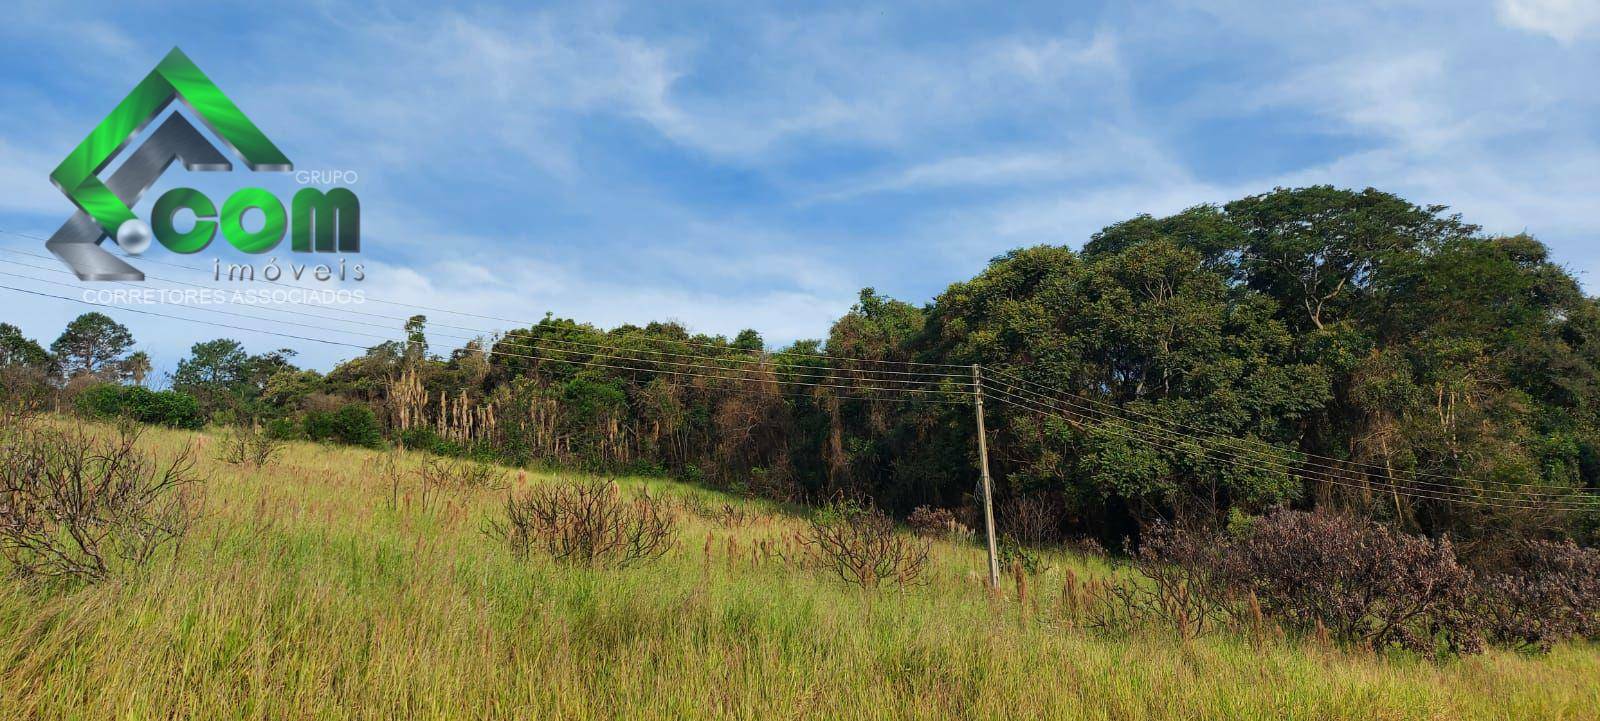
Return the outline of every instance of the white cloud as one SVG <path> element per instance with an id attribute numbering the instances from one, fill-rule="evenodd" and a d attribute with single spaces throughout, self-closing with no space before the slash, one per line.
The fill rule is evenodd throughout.
<path id="1" fill-rule="evenodd" d="M 1030 146 L 1020 149 L 948 156 L 916 161 L 906 167 L 849 182 L 836 182 L 807 202 L 839 201 L 877 193 L 906 192 L 952 188 L 1019 187 L 1079 183 L 1121 183 L 1130 178 L 1162 178 L 1187 177 L 1188 171 L 1150 136 L 1133 129 L 1109 124 L 1064 133 L 1053 148 Z"/>
<path id="2" fill-rule="evenodd" d="M 1591 35 L 1600 27 L 1600 3 L 1593 0 L 1500 0 L 1497 5 L 1497 14 L 1502 22 L 1512 27 L 1547 35 L 1562 43 L 1571 43 Z"/>

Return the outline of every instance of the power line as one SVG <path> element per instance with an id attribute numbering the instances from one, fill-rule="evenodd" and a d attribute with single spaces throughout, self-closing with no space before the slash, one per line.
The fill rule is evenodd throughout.
<path id="1" fill-rule="evenodd" d="M 838 385 L 765 377 L 698 373 L 600 363 L 591 361 L 520 355 L 485 349 L 478 351 L 488 355 L 499 355 L 588 366 L 694 378 L 812 387 L 836 388 L 859 391 L 876 391 L 888 393 L 910 391 L 948 395 L 958 393 L 965 395 L 968 391 L 891 388 L 867 385 Z M 33 290 L 4 285 L 0 285 L 0 289 L 109 309 L 236 330 L 242 330 L 298 340 L 302 340 L 365 350 L 364 345 L 252 328 L 246 328 L 136 308 L 130 308 L 105 304 Z M 843 396 L 850 399 L 904 402 L 916 402 L 915 398 L 900 398 L 889 396 Z M 946 399 L 931 399 L 923 402 L 949 403 L 964 402 Z M 254 320 L 265 320 L 256 317 L 244 316 Z"/>
<path id="2" fill-rule="evenodd" d="M 1560 491 L 1551 491 L 1551 486 L 1533 486 L 1536 490 L 1515 490 L 1496 488 L 1481 489 L 1487 492 L 1499 493 L 1516 498 L 1535 496 L 1568 497 L 1587 494 L 1576 489 L 1567 489 Z M 1249 447 L 1220 449 L 1224 451 L 1245 452 L 1267 456 L 1273 460 L 1287 458 L 1286 465 L 1304 464 L 1303 460 L 1282 454 L 1297 452 L 1279 448 L 1263 442 L 1264 448 Z M 1237 442 L 1241 440 L 1213 434 L 1210 438 L 1180 433 L 1163 428 L 1163 431 L 1196 443 L 1225 439 Z M 1061 408 L 1055 403 L 1066 403 L 1073 408 L 1091 413 L 1107 413 L 1088 406 L 1074 404 L 1064 399 L 1058 401 L 1048 398 L 1035 401 L 1053 408 Z M 1462 487 L 1457 484 L 1445 484 L 1434 481 L 1412 480 L 1412 485 L 1431 486 L 1454 491 Z M 1006 383 L 1006 388 L 1015 392 L 1026 393 L 1030 391 Z M 1129 422 L 1124 418 L 1113 416 L 1115 420 Z M 1366 474 L 1357 474 L 1356 477 L 1364 478 Z M 1472 479 L 1461 479 L 1472 484 Z M 996 383 L 991 379 L 985 380 L 991 383 Z M 1325 463 L 1320 463 L 1324 467 L 1330 467 Z M 1034 396 L 1044 398 L 1039 393 Z M 1312 454 L 1301 454 L 1308 457 Z"/>
<path id="3" fill-rule="evenodd" d="M 1200 453 L 1202 457 L 1256 470 L 1279 473 L 1308 482 L 1323 482 L 1364 490 L 1390 490 L 1409 497 L 1486 506 L 1540 510 L 1593 508 L 1593 497 L 1574 488 L 1558 493 L 1536 484 L 1476 480 L 1434 473 L 1409 471 L 1412 481 L 1402 486 L 1392 475 L 1388 475 L 1389 489 L 1348 482 L 1351 477 L 1366 480 L 1367 475 L 1354 473 L 1348 466 L 1393 470 L 1380 466 L 1302 452 L 1303 459 L 1316 459 L 1341 464 L 1332 466 L 1282 455 L 1295 452 L 1262 442 L 1261 447 L 1237 447 L 1243 440 L 1132 410 L 1040 384 L 1006 371 L 984 368 L 990 372 L 1045 391 L 1049 394 L 990 377 L 984 383 L 997 399 L 1016 407 L 1073 422 L 1097 422 L 1120 437 L 1150 442 L 1168 450 Z M 680 377 L 884 393 L 916 393 L 943 396 L 972 394 L 973 384 L 944 380 L 965 375 L 940 371 L 899 371 L 891 369 L 796 365 L 786 368 L 773 367 L 771 354 L 696 341 L 640 338 L 644 342 L 667 343 L 715 349 L 719 356 L 606 345 L 574 340 L 532 336 L 520 327 L 505 335 L 489 332 L 496 347 L 477 349 L 483 354 Z M 176 320 L 365 350 L 358 344 L 230 325 L 138 309 L 116 306 L 2 285 L 0 289 Z M 190 307 L 195 310 L 334 333 L 353 334 L 408 344 L 413 341 L 304 323 L 281 321 L 215 309 Z M 960 365 L 852 358 L 822 354 L 793 353 L 795 361 L 830 360 L 930 368 L 964 368 Z M 871 401 L 919 402 L 941 404 L 966 403 L 963 399 L 836 395 L 842 398 Z M 376 302 L 492 320 L 518 321 L 425 306 L 372 299 Z M 1417 479 L 1418 475 L 1491 486 L 1475 489 L 1478 494 L 1492 494 L 1489 501 L 1459 486 Z M 394 321 L 408 319 L 308 303 L 312 307 Z M 316 315 L 318 320 L 383 328 L 371 322 Z M 67 287 L 78 287 L 25 275 L 0 272 L 7 276 Z M 192 282 L 148 276 L 158 280 L 212 290 L 227 290 Z M 878 382 L 917 386 L 943 383 L 945 388 L 882 387 Z M 863 374 L 891 374 L 917 377 L 913 380 L 867 377 Z M 497 349 L 500 345 L 532 351 L 540 355 L 524 355 Z M 645 367 L 598 362 L 596 358 L 657 366 Z M 63 271 L 14 261 L 0 261 L 31 269 Z M 324 290 L 273 281 L 263 281 L 291 288 L 310 291 Z M 42 255 L 0 247 L 5 252 L 48 259 Z M 1316 478 L 1295 471 L 1298 466 L 1323 474 Z M 708 372 L 700 373 L 667 369 L 662 364 Z M 736 357 L 740 352 L 759 352 L 758 359 Z M 734 367 L 685 361 L 750 364 Z M 293 312 L 266 306 L 248 306 L 272 312 Z M 1171 428 L 1195 430 L 1206 437 L 1181 433 Z M 436 325 L 485 333 L 469 326 Z M 178 264 L 150 261 L 189 270 L 202 270 Z M 633 357 L 645 353 L 660 356 L 666 360 Z M 1223 449 L 1206 446 L 1207 441 L 1228 444 Z M 1494 486 L 1541 489 L 1536 491 L 1508 490 Z M 777 377 L 781 375 L 814 378 L 806 381 Z M 438 334 L 475 343 L 480 339 Z M 1247 457 L 1276 468 L 1244 462 Z M 1141 424 L 1120 414 L 1148 419 Z M 1194 450 L 1179 447 L 1184 441 L 1195 445 Z M 820 381 L 850 381 L 841 385 Z M 1110 408 L 1118 415 L 1091 406 Z M 1577 495 L 1589 500 L 1578 503 Z"/>
<path id="4" fill-rule="evenodd" d="M 1259 470 L 1272 470 L 1294 474 L 1297 467 L 1315 468 L 1326 474 L 1365 481 L 1366 475 L 1342 467 L 1299 461 L 1284 462 L 1281 456 L 1268 452 L 1281 450 L 1263 442 L 1263 447 L 1242 449 L 1212 448 L 1204 445 L 1205 439 L 1182 435 L 1160 428 L 1150 431 L 1143 430 L 1126 419 L 1113 416 L 1096 416 L 1091 414 L 1099 411 L 1074 411 L 1007 393 L 1011 398 L 1038 404 L 1029 408 L 1038 412 L 1041 405 L 1053 412 L 1066 413 L 1075 418 L 1104 423 L 1112 423 L 1152 439 L 1177 438 L 1196 445 L 1207 459 L 1229 461 L 1244 458 L 1259 458 L 1261 462 L 1272 464 L 1272 469 L 1255 468 Z M 1475 489 L 1500 501 L 1540 500 L 1563 503 L 1574 502 L 1580 497 L 1594 501 L 1592 496 L 1577 492 L 1518 492 L 1495 488 Z M 1430 486 L 1406 482 L 1405 487 L 1432 493 L 1455 493 L 1476 497 L 1460 486 L 1450 486 L 1434 483 Z M 1217 458 L 1214 453 L 1228 454 L 1230 458 Z M 1400 486 L 1394 479 L 1388 479 L 1391 486 Z M 991 391 L 1004 392 L 991 386 Z"/>
<path id="5" fill-rule="evenodd" d="M 1041 397 L 1051 398 L 1067 403 L 1079 402 L 1110 409 L 1115 412 L 1137 417 L 1176 428 L 1214 437 L 1220 441 L 1238 443 L 1239 439 L 1172 420 L 1163 418 L 1061 389 L 1041 384 L 1001 370 L 994 370 L 992 374 L 1004 377 L 1057 394 L 1053 396 L 1023 388 L 1017 389 Z M 1398 471 L 1388 467 L 1370 463 L 1343 459 L 1314 453 L 1296 451 L 1309 458 L 1324 462 L 1345 464 L 1380 471 L 1387 475 L 1398 473 L 1406 474 L 1418 479 L 1418 483 L 1439 485 L 1447 487 L 1459 487 L 1459 484 L 1441 484 L 1419 479 L 1423 477 L 1516 488 L 1528 488 L 1546 490 L 1550 487 L 1540 484 L 1468 478 L 1446 474 L 1402 469 Z"/>
<path id="6" fill-rule="evenodd" d="M 1389 488 L 1375 488 L 1370 484 L 1350 482 L 1349 471 L 1306 463 L 1307 468 L 1319 470 L 1326 475 L 1308 476 L 1291 468 L 1262 466 L 1246 462 L 1242 452 L 1211 449 L 1197 443 L 1194 449 L 1182 448 L 1183 440 L 1164 430 L 1146 431 L 1131 425 L 1124 419 L 1100 417 L 1047 405 L 987 384 L 985 388 L 1000 401 L 1019 408 L 1070 422 L 1082 423 L 1099 422 L 1101 429 L 1124 439 L 1153 445 L 1164 450 L 1197 455 L 1213 461 L 1230 463 L 1246 469 L 1277 473 L 1308 482 L 1323 482 L 1366 491 L 1389 490 L 1410 497 L 1494 507 L 1530 510 L 1585 510 L 1597 507 L 1592 501 L 1578 501 L 1572 498 L 1547 500 L 1494 498 L 1487 500 L 1463 490 L 1436 490 L 1392 483 Z M 1232 453 L 1227 457 L 1218 457 L 1211 453 Z"/>
<path id="7" fill-rule="evenodd" d="M 1185 449 L 1177 442 L 1161 436 L 1118 425 L 1101 426 L 1111 434 L 1121 438 L 1147 444 L 1163 450 L 1200 455 L 1208 460 L 1230 463 L 1243 468 L 1278 473 L 1302 481 L 1314 483 L 1320 482 L 1367 491 L 1391 491 L 1407 497 L 1493 507 L 1533 510 L 1578 510 L 1593 507 L 1560 501 L 1547 501 L 1534 505 L 1498 500 L 1485 500 L 1463 492 L 1420 490 L 1394 484 L 1387 488 L 1375 488 L 1370 485 L 1340 480 L 1341 474 L 1333 473 L 1320 477 L 1279 469 L 1266 469 L 1252 465 L 1236 457 L 1218 458 L 1206 454 L 1207 448 Z M 1029 401 L 993 388 L 986 388 L 1001 402 L 1072 423 L 1084 423 L 1104 420 L 1090 416 L 1031 405 Z"/>
<path id="8" fill-rule="evenodd" d="M 584 355 L 637 363 L 653 363 L 739 373 L 769 371 L 826 381 L 864 381 L 922 386 L 939 381 L 871 378 L 861 378 L 847 374 L 849 369 L 822 368 L 801 365 L 775 370 L 769 361 L 760 367 L 734 368 L 670 360 L 645 359 L 615 353 L 631 353 L 637 350 L 600 344 L 544 338 L 524 338 L 522 342 L 498 341 L 495 346 L 502 344 L 538 353 L 542 344 L 544 351 L 562 353 L 563 357 L 547 359 L 568 362 L 573 362 L 567 355 Z M 192 310 L 267 322 L 281 323 L 316 330 L 360 335 L 388 342 L 413 342 L 406 339 L 357 331 L 338 330 L 296 321 L 278 321 L 224 310 L 158 301 L 165 305 L 174 305 Z M 719 361 L 724 359 L 685 354 L 677 354 L 647 349 L 637 349 L 642 351 L 674 358 Z M 25 279 L 65 287 L 78 287 L 72 284 L 0 271 L 0 275 Z M 942 391 L 905 387 L 888 389 L 922 393 Z M 498 350 L 494 354 L 509 357 L 540 358 L 544 356 L 526 356 Z M 547 347 L 552 344 L 584 346 L 586 350 L 574 350 L 558 347 Z M 382 328 L 378 325 L 358 321 L 342 320 L 342 322 Z M 22 264 L 27 267 L 45 270 L 51 269 Z M 0 263 L 18 264 L 12 261 L 0 259 Z M 599 350 L 616 351 L 612 354 L 600 353 Z M 279 312 L 287 312 L 280 309 L 262 308 Z M 478 339 L 464 339 L 472 342 Z M 803 359 L 810 356 L 796 356 Z"/>

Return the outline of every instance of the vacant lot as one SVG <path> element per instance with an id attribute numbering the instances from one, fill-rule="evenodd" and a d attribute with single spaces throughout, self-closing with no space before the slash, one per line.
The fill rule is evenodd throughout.
<path id="1" fill-rule="evenodd" d="M 1121 638 L 1071 626 L 1060 611 L 1064 580 L 1114 572 L 1098 560 L 1051 554 L 1048 570 L 1030 578 L 1024 603 L 1010 581 L 1004 598 L 991 597 L 981 586 L 982 550 L 968 544 L 935 543 L 929 584 L 906 590 L 862 591 L 783 559 L 784 538 L 804 523 L 790 511 L 660 480 L 623 479 L 621 492 L 676 497 L 677 546 L 659 561 L 616 571 L 560 565 L 537 555 L 522 560 L 484 534 L 510 494 L 553 477 L 509 471 L 505 487 L 427 487 L 417 471 L 424 458 L 407 453 L 388 474 L 383 453 L 297 444 L 264 469 L 219 462 L 220 436 L 150 430 L 143 443 L 165 455 L 197 441 L 204 511 L 179 548 L 167 550 L 143 573 L 65 591 L 0 582 L 0 718 L 792 718 L 972 718 L 1571 719 L 1600 717 L 1600 648 L 1565 645 L 1542 657 L 1499 651 L 1441 663 L 1331 649 L 1308 641 L 1206 637 L 1187 643 L 1159 634 Z"/>

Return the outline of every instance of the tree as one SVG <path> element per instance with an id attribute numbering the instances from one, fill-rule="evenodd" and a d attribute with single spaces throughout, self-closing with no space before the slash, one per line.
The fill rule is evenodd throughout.
<path id="1" fill-rule="evenodd" d="M 731 345 L 734 348 L 749 351 L 759 351 L 764 349 L 764 341 L 760 333 L 753 329 L 744 329 L 738 333 Z"/>
<path id="2" fill-rule="evenodd" d="M 277 350 L 248 356 L 243 365 L 242 381 L 245 385 L 244 391 L 246 396 L 253 399 L 260 396 L 264 392 L 272 378 L 280 373 L 297 371 L 299 369 L 289 360 L 297 355 L 297 351 L 289 348 L 282 348 Z"/>
<path id="3" fill-rule="evenodd" d="M 1318 329 L 1364 299 L 1374 274 L 1381 272 L 1385 264 L 1404 255 L 1426 251 L 1453 240 L 1471 237 L 1479 228 L 1461 222 L 1458 216 L 1442 216 L 1443 206 L 1419 207 L 1394 195 L 1369 188 L 1359 192 L 1323 186 L 1295 189 L 1282 189 L 1232 202 L 1224 206 L 1227 217 L 1245 235 L 1238 266 L 1239 273 L 1251 286 L 1283 301 L 1295 325 L 1307 323 Z"/>
<path id="4" fill-rule="evenodd" d="M 191 391 L 202 389 L 218 390 L 235 384 L 243 379 L 248 355 L 238 341 L 223 338 L 194 344 L 189 357 L 179 361 L 178 366 L 172 377 L 173 389 Z"/>
<path id="5" fill-rule="evenodd" d="M 62 374 L 69 379 L 81 376 L 98 376 L 114 370 L 133 343 L 132 333 L 125 327 L 97 311 L 81 315 L 69 323 L 65 330 L 49 347 L 60 363 Z"/>
<path id="6" fill-rule="evenodd" d="M 49 355 L 37 342 L 24 336 L 18 327 L 8 323 L 0 323 L 0 367 L 22 366 L 38 369 L 45 369 L 49 363 Z"/>
<path id="7" fill-rule="evenodd" d="M 404 324 L 404 330 L 406 337 L 406 346 L 404 350 L 404 356 L 409 364 L 414 364 L 428 355 L 428 344 L 426 334 L 426 316 L 418 314 L 410 317 Z"/>
<path id="8" fill-rule="evenodd" d="M 1157 222 L 1141 219 L 1107 229 L 1079 255 L 1066 248 L 1044 246 L 1009 252 L 972 281 L 952 285 L 929 309 L 925 338 L 946 362 L 981 363 L 993 370 L 999 400 L 991 421 L 1006 452 L 991 458 L 1005 494 L 1055 496 L 1070 515 L 1088 518 L 1115 537 L 1132 529 L 1130 521 L 1177 514 L 1210 521 L 1237 507 L 1249 513 L 1297 498 L 1302 490 L 1294 478 L 1266 463 L 1232 464 L 1187 444 L 1157 444 L 1130 434 L 1120 421 L 1069 407 L 1051 417 L 1003 403 L 1007 398 L 1029 400 L 1016 377 L 1076 395 L 1087 409 L 1120 406 L 1149 417 L 1238 439 L 1254 455 L 1291 452 L 1300 430 L 1290 419 L 1323 405 L 1330 396 L 1328 375 L 1300 361 L 1289 328 L 1275 317 L 1278 305 L 1261 293 L 1229 281 L 1229 273 L 1210 261 L 1204 244 L 1190 243 L 1191 230 L 1213 226 L 1205 213 L 1186 220 Z M 911 452 L 937 458 L 942 448 L 917 446 Z M 1130 509 L 1133 519 L 1122 519 L 1104 507 Z"/>
<path id="9" fill-rule="evenodd" d="M 192 345 L 190 356 L 180 361 L 172 377 L 172 388 L 195 396 L 208 413 L 226 409 L 237 409 L 254 414 L 256 401 L 263 395 L 273 377 L 284 372 L 292 372 L 296 369 L 288 360 L 296 353 L 290 348 L 257 355 L 248 354 L 239 342 L 231 339 L 216 339 Z"/>
<path id="10" fill-rule="evenodd" d="M 131 354 L 121 362 L 120 370 L 123 377 L 131 381 L 138 386 L 143 386 L 145 380 L 148 376 L 152 368 L 150 357 L 143 351 L 138 351 Z"/>

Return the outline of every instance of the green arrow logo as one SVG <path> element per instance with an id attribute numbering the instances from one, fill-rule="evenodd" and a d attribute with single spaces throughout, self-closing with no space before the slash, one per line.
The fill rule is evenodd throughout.
<path id="1" fill-rule="evenodd" d="M 174 48 L 51 174 L 52 182 L 99 225 L 106 235 L 114 238 L 123 222 L 136 219 L 132 209 L 97 177 L 118 153 L 176 98 L 182 100 L 217 137 L 256 171 L 290 171 L 293 164 L 181 50 Z"/>

